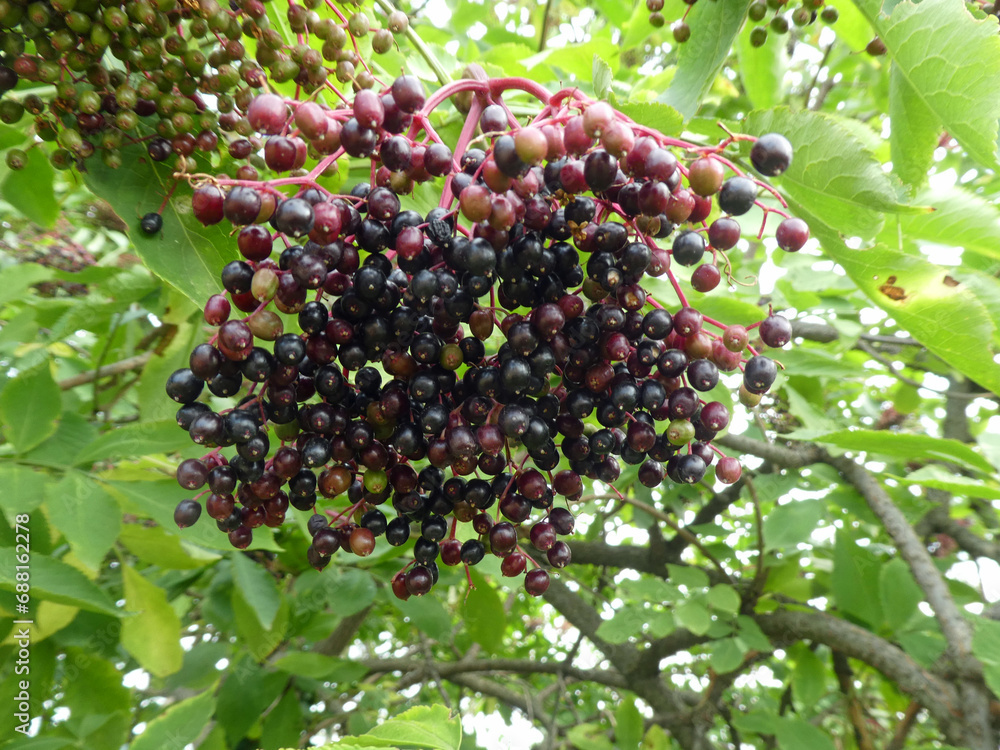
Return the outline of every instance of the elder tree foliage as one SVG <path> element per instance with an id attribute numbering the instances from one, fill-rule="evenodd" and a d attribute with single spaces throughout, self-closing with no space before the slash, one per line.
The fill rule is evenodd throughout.
<path id="1" fill-rule="evenodd" d="M 472 3 L 50 2 L 0 1 L 0 124 L 3 282 L 0 287 L 1 608 L 18 620 L 17 516 L 30 516 L 31 729 L 5 713 L 2 747 L 283 748 L 314 746 L 429 748 L 996 748 L 1000 691 L 997 518 L 1000 220 L 996 204 L 998 29 L 994 4 L 939 1 Z M 1 696 L 15 702 L 13 626 L 4 630 Z"/>

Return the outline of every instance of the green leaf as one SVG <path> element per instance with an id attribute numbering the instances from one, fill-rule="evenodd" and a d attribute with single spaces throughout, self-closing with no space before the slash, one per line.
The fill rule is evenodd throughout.
<path id="1" fill-rule="evenodd" d="M 0 417 L 6 430 L 8 438 L 14 445 L 18 453 L 25 453 L 55 433 L 62 408 L 60 391 L 51 373 L 48 361 L 44 361 L 40 365 L 20 373 L 6 384 L 0 394 Z"/>
<path id="2" fill-rule="evenodd" d="M 203 227 L 191 214 L 191 189 L 182 181 L 163 211 L 163 231 L 149 237 L 138 230 L 138 222 L 129 215 L 122 220 L 130 229 L 130 237 L 145 266 L 158 276 L 182 292 L 199 306 L 219 289 L 219 274 L 226 263 L 238 259 L 236 244 L 228 238 L 222 226 Z M 92 160 L 84 177 L 88 187 L 97 195 L 116 207 L 134 207 L 139 215 L 157 209 L 174 182 L 171 177 L 172 168 L 163 164 L 152 163 L 141 145 L 122 148 L 123 166 L 113 170 L 103 165 L 100 160 Z"/>
<path id="3" fill-rule="evenodd" d="M 734 638 L 725 638 L 712 642 L 710 660 L 712 668 L 719 674 L 726 674 L 739 668 L 743 662 L 746 649 Z"/>
<path id="4" fill-rule="evenodd" d="M 642 629 L 649 614 L 641 608 L 633 606 L 626 606 L 617 612 L 610 619 L 603 621 L 596 631 L 597 636 L 613 644 L 620 644 L 628 642 L 642 633 Z"/>
<path id="5" fill-rule="evenodd" d="M 489 652 L 496 652 L 501 646 L 506 628 L 506 615 L 499 595 L 493 586 L 480 574 L 470 570 L 474 587 L 470 591 L 464 602 L 464 622 L 466 630 L 474 642 L 478 643 Z"/>
<path id="6" fill-rule="evenodd" d="M 839 41 L 843 41 L 853 52 L 860 52 L 864 50 L 875 34 L 870 24 L 861 11 L 851 3 L 841 3 L 837 6 L 839 13 L 839 18 L 833 28 Z"/>
<path id="7" fill-rule="evenodd" d="M 668 564 L 669 581 L 677 585 L 683 585 L 691 589 L 706 588 L 709 584 L 709 578 L 705 572 L 693 566 Z"/>
<path id="8" fill-rule="evenodd" d="M 286 747 L 298 747 L 303 724 L 299 697 L 295 691 L 291 690 L 286 693 L 275 707 L 264 718 L 260 744 L 263 750 L 268 750 Z"/>
<path id="9" fill-rule="evenodd" d="M 231 557 L 234 585 L 238 587 L 246 601 L 252 608 L 261 626 L 266 630 L 270 630 L 281 605 L 281 595 L 273 578 L 264 567 L 256 563 L 241 552 L 233 552 Z"/>
<path id="10" fill-rule="evenodd" d="M 785 367 L 787 372 L 793 377 L 800 376 L 834 378 L 840 380 L 848 378 L 853 379 L 862 379 L 869 376 L 860 364 L 864 357 L 861 353 L 853 354 L 835 354 L 817 349 L 795 348 L 787 351 L 783 351 L 777 356 Z"/>
<path id="11" fill-rule="evenodd" d="M 567 738 L 573 750 L 615 750 L 615 746 L 608 739 L 606 730 L 599 723 L 583 723 L 574 725 L 567 733 Z"/>
<path id="12" fill-rule="evenodd" d="M 343 682 L 347 683 L 355 681 L 366 675 L 367 669 L 356 661 L 305 651 L 287 653 L 272 664 L 275 668 L 294 675 L 316 679 L 321 679 L 337 683 Z"/>
<path id="13" fill-rule="evenodd" d="M 54 194 L 54 170 L 49 161 L 46 150 L 37 148 L 27 150 L 27 162 L 24 168 L 16 171 L 10 170 L 0 185 L 0 196 L 32 222 L 48 228 L 52 227 L 59 215 L 60 208 Z"/>
<path id="14" fill-rule="evenodd" d="M 839 609 L 875 627 L 881 626 L 883 616 L 879 588 L 880 562 L 868 549 L 860 547 L 846 531 L 837 531 L 834 552 L 834 567 L 831 579 L 832 592 Z"/>
<path id="15" fill-rule="evenodd" d="M 64 411 L 58 421 L 56 430 L 53 435 L 27 453 L 24 457 L 30 461 L 40 461 L 45 463 L 68 466 L 65 462 L 70 457 L 80 452 L 84 446 L 96 438 L 98 430 L 85 417 L 73 411 Z"/>
<path id="16" fill-rule="evenodd" d="M 733 717 L 733 724 L 739 731 L 761 734 L 774 734 L 778 723 L 781 719 L 774 713 L 759 709 L 755 709 L 744 713 L 734 712 Z M 805 750 L 804 747 L 797 750 Z"/>
<path id="17" fill-rule="evenodd" d="M 766 548 L 770 550 L 785 548 L 793 548 L 800 543 L 807 542 L 825 514 L 825 503 L 821 500 L 794 500 L 778 506 L 765 517 L 763 525 L 763 535 Z"/>
<path id="18" fill-rule="evenodd" d="M 392 602 L 411 623 L 420 630 L 436 640 L 446 642 L 450 640 L 452 624 L 451 618 L 438 599 L 426 597 L 412 597 L 406 601 L 401 601 L 392 596 Z"/>
<path id="19" fill-rule="evenodd" d="M 218 554 L 206 551 L 192 545 L 186 545 L 177 536 L 169 535 L 159 526 L 146 526 L 136 523 L 123 525 L 118 535 L 118 539 L 131 553 L 144 562 L 170 570 L 189 570 L 201 568 L 221 558 Z"/>
<path id="20" fill-rule="evenodd" d="M 359 739 L 375 747 L 392 747 L 396 745 L 433 750 L 459 750 L 462 739 L 462 727 L 457 717 L 453 717 L 446 707 L 439 705 L 433 706 L 419 706 L 406 711 L 374 728 Z"/>
<path id="21" fill-rule="evenodd" d="M 658 99 L 674 107 L 688 119 L 693 116 L 709 91 L 729 54 L 733 43 L 742 25 L 752 0 L 729 0 L 725 2 L 698 3 L 692 7 L 686 19 L 692 30 L 691 38 L 679 48 L 676 74 L 669 88 Z"/>
<path id="22" fill-rule="evenodd" d="M 854 0 L 884 42 L 895 67 L 906 81 L 910 94 L 919 98 L 925 110 L 933 114 L 949 133 L 956 138 L 972 157 L 988 167 L 996 164 L 998 120 L 1000 116 L 1000 92 L 994 84 L 1000 77 L 1000 43 L 995 20 L 975 20 L 962 3 L 955 3 L 950 0 L 923 0 L 918 4 L 906 1 L 897 3 L 887 19 L 881 12 L 883 0 Z"/>
<path id="23" fill-rule="evenodd" d="M 759 651 L 766 652 L 771 650 L 772 646 L 770 641 L 760 628 L 756 621 L 746 615 L 741 615 L 737 616 L 738 634 L 740 639 L 748 648 Z"/>
<path id="24" fill-rule="evenodd" d="M 899 482 L 947 491 L 955 495 L 993 500 L 1000 500 L 1000 488 L 986 484 L 980 481 L 952 472 L 939 465 L 931 464 L 923 467 L 903 477 L 892 477 Z"/>
<path id="25" fill-rule="evenodd" d="M 594 4 L 599 11 L 601 16 L 605 18 L 615 26 L 621 26 L 629 21 L 631 13 L 630 4 L 621 2 L 618 0 L 594 0 Z"/>
<path id="26" fill-rule="evenodd" d="M 129 565 L 122 566 L 126 608 L 136 615 L 122 620 L 121 644 L 139 663 L 142 667 L 157 677 L 163 677 L 179 670 L 183 662 L 183 651 L 180 644 L 181 622 L 167 599 L 165 592 Z"/>
<path id="27" fill-rule="evenodd" d="M 617 102 L 612 91 L 610 101 L 620 112 L 628 117 L 635 123 L 658 131 L 666 135 L 677 134 L 681 132 L 684 120 L 682 115 L 675 109 L 668 105 L 656 102 Z"/>
<path id="28" fill-rule="evenodd" d="M 132 743 L 131 750 L 164 750 L 164 748 L 181 748 L 199 737 L 212 716 L 215 706 L 215 698 L 212 691 L 205 691 L 195 697 L 189 698 L 169 707 L 159 716 L 148 724 L 145 729 Z"/>
<path id="29" fill-rule="evenodd" d="M 128 730 L 131 725 L 130 711 L 133 699 L 131 693 L 122 683 L 122 673 L 110 662 L 97 656 L 91 650 L 72 648 L 67 650 L 62 681 L 66 687 L 63 700 L 67 706 L 72 706 L 81 718 L 89 715 L 105 717 L 104 723 L 94 731 L 87 732 L 86 747 L 118 748 L 128 740 Z"/>
<path id="30" fill-rule="evenodd" d="M 269 705 L 273 703 L 288 683 L 288 675 L 283 672 L 274 672 L 260 667 L 248 656 L 233 662 L 218 693 L 215 718 L 224 727 L 230 746 L 235 746 L 260 717 Z"/>
<path id="31" fill-rule="evenodd" d="M 9 524 L 13 524 L 15 515 L 32 512 L 41 504 L 48 479 L 46 474 L 28 467 L 5 463 L 0 466 L 0 486 L 3 490 L 0 494 L 0 507 Z"/>
<path id="32" fill-rule="evenodd" d="M 890 143 L 893 171 L 907 185 L 918 186 L 924 183 L 933 160 L 933 153 L 938 144 L 938 136 L 941 128 L 940 122 L 921 97 L 914 91 L 898 65 L 893 65 L 889 76 L 889 112 L 891 123 Z"/>
<path id="33" fill-rule="evenodd" d="M 377 590 L 376 584 L 372 576 L 368 572 L 355 569 L 346 568 L 340 570 L 338 575 L 329 570 L 323 572 L 324 580 L 322 587 L 324 594 L 322 598 L 323 603 L 334 601 L 338 603 L 336 611 L 337 615 L 343 617 L 352 615 L 366 608 L 374 601 Z"/>
<path id="34" fill-rule="evenodd" d="M 755 109 L 769 109 L 779 105 L 783 100 L 783 81 L 788 62 L 785 45 L 772 43 L 756 48 L 751 45 L 748 33 L 743 33 L 738 36 L 737 50 L 739 61 L 739 74 L 746 94 Z"/>
<path id="35" fill-rule="evenodd" d="M 741 603 L 740 596 L 732 586 L 725 584 L 716 584 L 707 592 L 707 600 L 710 606 L 717 611 L 729 614 L 735 614 L 739 611 Z"/>
<path id="36" fill-rule="evenodd" d="M 610 91 L 614 76 L 610 66 L 600 56 L 595 54 L 593 57 L 593 84 L 596 96 L 600 99 L 606 98 L 608 92 Z"/>
<path id="37" fill-rule="evenodd" d="M 84 448 L 72 461 L 74 465 L 85 464 L 100 460 L 107 461 L 114 459 L 129 458 L 176 450 L 177 446 L 177 422 L 173 419 L 167 420 L 135 422 L 106 432 Z"/>
<path id="38" fill-rule="evenodd" d="M 835 746 L 829 735 L 804 719 L 783 717 L 776 726 L 774 733 L 781 750 L 829 750 L 836 750 Z"/>
<path id="39" fill-rule="evenodd" d="M 697 600 L 689 599 L 675 606 L 673 612 L 678 623 L 696 635 L 704 635 L 711 626 L 712 622 L 711 616 L 707 608 Z"/>
<path id="40" fill-rule="evenodd" d="M 792 672 L 792 689 L 794 697 L 800 704 L 808 709 L 815 705 L 826 692 L 826 668 L 821 659 L 803 643 L 797 643 L 789 651 L 794 660 L 794 666 Z"/>
<path id="41" fill-rule="evenodd" d="M 616 747 L 624 749 L 637 748 L 642 739 L 643 733 L 643 717 L 633 701 L 624 697 L 615 713 L 615 731 Z"/>
<path id="42" fill-rule="evenodd" d="M 23 263 L 18 265 L 10 266 L 3 269 L 3 284 L 0 290 L 0 307 L 13 300 L 22 299 L 26 294 L 26 290 L 33 285 L 51 278 L 53 274 L 52 269 L 35 263 Z"/>
<path id="43" fill-rule="evenodd" d="M 882 212 L 891 212 L 903 209 L 890 179 L 883 171 L 881 163 L 871 152 L 853 124 L 836 116 L 807 110 L 794 112 L 784 106 L 773 110 L 752 112 L 747 119 L 744 132 L 759 136 L 773 131 L 784 135 L 794 146 L 794 158 L 786 172 L 772 180 L 790 200 L 803 208 L 796 213 L 818 217 L 843 235 L 869 238 L 877 234 L 883 223 Z"/>
<path id="44" fill-rule="evenodd" d="M 929 668 L 936 664 L 940 656 L 946 651 L 946 643 L 943 636 L 938 632 L 922 632 L 908 631 L 896 634 L 896 639 L 903 648 L 905 652 L 922 666 Z"/>
<path id="45" fill-rule="evenodd" d="M 995 203 L 959 186 L 929 188 L 916 195 L 915 203 L 932 207 L 932 211 L 910 214 L 901 214 L 894 218 L 897 225 L 888 225 L 881 236 L 890 246 L 901 233 L 911 240 L 922 240 L 964 249 L 993 259 L 1000 259 L 1000 210 Z"/>
<path id="46" fill-rule="evenodd" d="M 977 617 L 974 624 L 974 634 L 972 646 L 973 655 L 983 662 L 984 668 L 984 676 L 988 685 L 995 693 L 1000 691 L 1000 623 L 992 620 Z"/>
<path id="47" fill-rule="evenodd" d="M 924 598 L 923 593 L 915 581 L 906 563 L 901 558 L 895 558 L 881 568 L 879 583 L 882 606 L 888 625 L 895 630 L 901 629 L 918 609 L 918 605 Z"/>
<path id="48" fill-rule="evenodd" d="M 68 472 L 60 482 L 48 484 L 46 488 L 46 503 L 53 526 L 62 533 L 79 559 L 90 569 L 98 571 L 105 556 L 114 543 L 120 529 L 120 509 L 113 499 L 95 482 L 79 472 Z"/>
<path id="49" fill-rule="evenodd" d="M 31 556 L 31 598 L 45 599 L 54 602 L 76 606 L 89 611 L 112 615 L 119 618 L 123 612 L 117 608 L 106 592 L 87 579 L 80 571 L 58 560 L 33 552 Z M 0 548 L 0 590 L 15 591 L 14 573 L 15 569 L 14 548 Z"/>
<path id="50" fill-rule="evenodd" d="M 954 439 L 940 438 L 923 435 L 875 430 L 857 429 L 817 434 L 801 431 L 791 434 L 793 439 L 804 439 L 835 446 L 846 450 L 863 451 L 874 454 L 912 460 L 944 461 L 958 464 L 990 474 L 992 470 L 991 464 L 982 456 L 966 445 Z"/>

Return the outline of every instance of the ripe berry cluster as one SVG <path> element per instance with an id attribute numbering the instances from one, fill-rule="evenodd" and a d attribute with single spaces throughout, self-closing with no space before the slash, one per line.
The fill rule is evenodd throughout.
<path id="1" fill-rule="evenodd" d="M 395 546 L 416 535 L 412 560 L 392 581 L 398 597 L 426 594 L 437 580 L 438 565 L 477 565 L 489 551 L 501 558 L 504 576 L 525 576 L 525 589 L 536 596 L 548 588 L 548 574 L 531 555 L 543 553 L 552 568 L 569 564 L 573 514 L 565 506 L 581 499 L 585 477 L 614 487 L 623 462 L 636 466 L 643 485 L 700 482 L 713 462 L 719 482 L 738 481 L 741 465 L 711 444 L 731 419 L 725 404 L 703 399 L 725 372 L 742 371 L 741 400 L 754 405 L 775 381 L 778 365 L 749 346 L 748 326 L 720 324 L 690 306 L 672 267 L 694 267 L 692 286 L 710 292 L 722 278 L 717 262 L 742 236 L 739 220 L 756 206 L 782 217 L 774 235 L 783 250 L 798 251 L 808 239 L 807 226 L 758 194 L 766 188 L 724 156 L 726 147 L 751 137 L 732 135 L 716 147 L 700 147 L 662 135 L 569 88 L 553 95 L 527 79 L 489 79 L 480 71 L 426 97 L 419 79 L 403 75 L 381 91 L 361 90 L 340 110 L 263 93 L 248 104 L 245 118 L 261 136 L 270 180 L 191 174 L 193 215 L 207 226 L 225 221 L 237 228 L 236 243 L 243 258 L 222 269 L 222 292 L 206 301 L 204 319 L 217 330 L 166 383 L 167 394 L 181 405 L 176 420 L 209 454 L 179 466 L 176 479 L 187 490 L 208 489 L 177 506 L 177 525 L 188 526 L 205 510 L 238 548 L 249 546 L 256 526 L 281 526 L 289 506 L 311 513 L 309 561 L 320 570 L 338 549 L 367 556 L 380 535 Z M 428 116 L 434 109 L 458 94 L 471 94 L 464 129 L 453 147 L 441 141 Z M 761 175 L 780 175 L 793 159 L 788 140 L 772 133 L 754 141 L 749 158 Z M 347 157 L 369 161 L 371 178 L 333 196 L 317 181 L 332 163 Z M 501 96 L 508 90 L 525 91 L 540 101 L 538 117 L 522 126 Z M 440 205 L 424 215 L 402 202 L 419 182 L 439 185 Z M 764 345 L 780 348 L 792 337 L 789 321 L 773 314 L 758 327 Z M 650 276 L 668 279 L 678 298 L 668 308 L 642 286 Z M 306 174 L 277 176 L 304 167 L 311 151 L 325 154 Z M 216 401 L 198 400 L 206 387 Z"/>
<path id="2" fill-rule="evenodd" d="M 49 157 L 56 168 L 83 167 L 84 160 L 98 152 L 107 166 L 118 167 L 122 163 L 121 146 L 143 140 L 153 160 L 218 152 L 220 139 L 227 140 L 230 151 L 242 151 L 252 129 L 240 113 L 266 81 L 294 81 L 307 95 L 327 84 L 328 77 L 366 89 L 376 83 L 359 53 L 358 39 L 369 35 L 372 51 L 383 54 L 394 46 L 394 36 L 408 28 L 407 15 L 397 10 L 385 17 L 385 28 L 374 27 L 365 12 L 356 8 L 346 13 L 335 5 L 312 0 L 289 4 L 284 12 L 289 28 L 299 36 L 298 43 L 288 44 L 272 23 L 263 0 L 216 1 L 146 0 L 113 3 L 108 0 L 54 0 L 47 2 L 0 0 L 0 121 L 11 125 L 27 115 L 34 117 L 35 134 L 54 145 Z M 54 85 L 55 95 L 47 100 L 32 92 L 17 98 L 5 95 L 22 81 Z M 24 168 L 25 151 L 11 148 L 5 158 L 11 169 Z"/>
<path id="3" fill-rule="evenodd" d="M 750 32 L 750 42 L 755 47 L 761 47 L 767 40 L 769 32 L 778 35 L 787 34 L 792 27 L 804 27 L 813 24 L 818 18 L 828 24 L 834 24 L 840 16 L 837 9 L 823 0 L 803 0 L 795 7 L 787 0 L 755 0 L 748 9 L 748 18 L 754 25 Z M 661 12 L 664 6 L 664 0 L 646 0 L 646 5 L 650 13 L 649 19 L 652 26 L 659 28 L 665 24 L 665 19 Z M 691 36 L 691 29 L 686 20 L 687 10 L 683 17 L 673 24 L 671 29 L 674 40 L 679 43 L 685 43 Z M 684 0 L 689 7 L 695 5 L 698 0 Z"/>

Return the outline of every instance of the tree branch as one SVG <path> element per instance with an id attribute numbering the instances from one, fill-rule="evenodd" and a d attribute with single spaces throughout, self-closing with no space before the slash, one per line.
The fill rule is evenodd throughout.
<path id="1" fill-rule="evenodd" d="M 435 661 L 433 666 L 436 673 L 446 680 L 455 675 L 487 672 L 508 673 L 562 675 L 577 680 L 595 683 L 621 689 L 628 687 L 628 681 L 614 669 L 581 669 L 560 661 L 543 662 L 532 659 L 485 658 L 483 659 L 464 659 L 456 661 Z M 412 658 L 361 659 L 358 663 L 372 672 L 408 672 L 427 668 L 427 660 Z"/>
<path id="2" fill-rule="evenodd" d="M 950 650 L 955 658 L 961 659 L 971 654 L 972 638 L 971 630 L 951 595 L 943 575 L 935 565 L 926 547 L 909 522 L 875 478 L 867 470 L 850 458 L 827 455 L 825 462 L 837 469 L 861 494 L 893 540 L 901 556 L 909 567 L 934 612 Z"/>
<path id="3" fill-rule="evenodd" d="M 153 355 L 154 351 L 149 351 L 133 356 L 93 370 L 83 372 L 60 381 L 56 384 L 62 390 L 68 390 L 104 378 L 143 368 Z"/>
<path id="4" fill-rule="evenodd" d="M 958 695 L 952 686 L 928 673 L 899 648 L 882 638 L 845 620 L 820 612 L 779 611 L 769 614 L 756 615 L 755 619 L 763 632 L 776 644 L 807 640 L 816 641 L 872 666 L 894 681 L 900 689 L 927 707 L 951 742 L 957 742 L 961 739 L 963 722 Z"/>
<path id="5" fill-rule="evenodd" d="M 354 639 L 358 630 L 374 605 L 370 605 L 361 611 L 343 618 L 327 638 L 318 642 L 312 652 L 332 656 L 339 656 Z"/>
<path id="6" fill-rule="evenodd" d="M 822 462 L 836 468 L 860 493 L 894 542 L 901 556 L 908 565 L 934 612 L 953 656 L 961 661 L 971 653 L 972 632 L 954 601 L 942 573 L 938 570 L 920 537 L 872 474 L 852 459 L 842 456 L 833 456 L 816 446 L 808 444 L 796 444 L 791 447 L 767 443 L 742 436 L 730 435 L 719 440 L 723 445 L 766 459 L 786 468 L 799 468 L 812 463 Z"/>
<path id="7" fill-rule="evenodd" d="M 675 690 L 666 686 L 659 676 L 659 668 L 656 662 L 653 676 L 647 676 L 649 664 L 655 662 L 645 653 L 628 644 L 610 644 L 595 634 L 602 621 L 598 612 L 581 597 L 572 591 L 560 580 L 552 580 L 544 598 L 590 640 L 592 644 L 606 656 L 611 663 L 628 681 L 630 689 L 646 701 L 656 713 L 662 715 L 664 725 L 684 750 L 710 750 L 715 746 L 707 739 L 706 726 L 694 726 L 691 720 L 691 710 L 681 695 Z"/>
<path id="8" fill-rule="evenodd" d="M 854 674 L 847 657 L 841 652 L 837 650 L 832 650 L 832 662 L 839 686 L 847 702 L 847 713 L 854 730 L 855 737 L 859 750 L 875 750 L 870 733 L 867 726 L 862 706 L 856 694 L 854 687 Z"/>

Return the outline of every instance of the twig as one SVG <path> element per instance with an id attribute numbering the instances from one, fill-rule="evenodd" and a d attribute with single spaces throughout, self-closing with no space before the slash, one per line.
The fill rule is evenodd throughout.
<path id="1" fill-rule="evenodd" d="M 818 65 L 815 73 L 805 92 L 803 103 L 804 107 L 809 108 L 810 96 L 818 81 L 819 77 L 829 58 L 837 39 L 834 39 L 825 49 L 821 60 Z"/>
<path id="2" fill-rule="evenodd" d="M 747 476 L 744 481 L 752 497 L 755 520 L 758 532 L 757 545 L 758 556 L 755 573 L 751 586 L 752 601 L 756 601 L 762 592 L 767 578 L 767 569 L 764 565 L 765 549 L 765 542 L 763 534 L 763 521 L 759 497 L 751 478 Z"/>
<path id="3" fill-rule="evenodd" d="M 670 516 L 656 508 L 632 497 L 621 497 L 623 501 L 643 511 L 666 524 L 693 546 L 722 573 L 727 582 L 732 583 L 732 579 L 724 567 L 715 556 L 705 548 L 693 533 L 677 524 Z"/>
<path id="4" fill-rule="evenodd" d="M 153 352 L 149 351 L 123 360 L 72 376 L 58 382 L 58 387 L 62 390 L 68 390 L 78 386 L 90 383 L 102 378 L 140 369 L 152 358 Z"/>
<path id="5" fill-rule="evenodd" d="M 853 681 L 854 674 L 847 657 L 841 652 L 837 650 L 832 650 L 832 662 L 839 686 L 848 703 L 848 715 L 854 730 L 855 737 L 859 750 L 875 750 L 863 711 L 863 708 L 855 692 Z"/>
<path id="6" fill-rule="evenodd" d="M 549 30 L 549 17 L 555 0 L 547 0 L 544 10 L 538 48 L 538 52 L 544 51 L 548 36 Z"/>
<path id="7" fill-rule="evenodd" d="M 890 742 L 885 746 L 885 750 L 903 750 L 907 737 L 923 707 L 918 702 L 913 701 L 908 706 Z"/>

